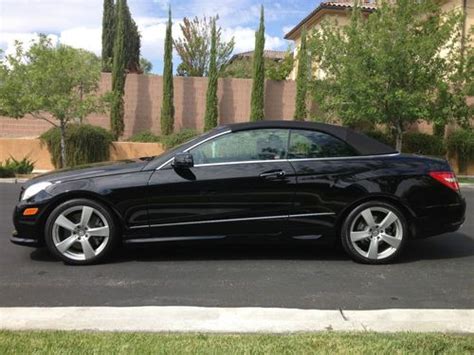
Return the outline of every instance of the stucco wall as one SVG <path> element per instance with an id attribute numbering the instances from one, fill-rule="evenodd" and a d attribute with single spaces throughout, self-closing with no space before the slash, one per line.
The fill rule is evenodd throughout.
<path id="1" fill-rule="evenodd" d="M 162 77 L 155 75 L 145 75 L 131 74 L 127 76 L 125 94 L 125 126 L 124 139 L 136 133 L 149 130 L 157 134 L 160 134 L 160 111 L 162 100 Z M 205 104 L 207 85 L 207 78 L 194 78 L 174 77 L 175 129 L 188 128 L 202 129 L 204 125 Z M 250 112 L 250 100 L 252 80 L 248 79 L 229 79 L 219 79 L 218 88 L 220 124 L 249 121 Z M 265 112 L 266 119 L 289 119 L 293 118 L 296 87 L 294 81 L 266 81 Z M 48 123 L 28 116 L 19 120 L 0 116 L 0 137 L 37 137 L 52 126 Z M 86 122 L 109 129 L 109 116 L 105 114 L 88 116 Z M 111 89 L 111 74 L 102 74 L 99 92 L 104 93 Z"/>

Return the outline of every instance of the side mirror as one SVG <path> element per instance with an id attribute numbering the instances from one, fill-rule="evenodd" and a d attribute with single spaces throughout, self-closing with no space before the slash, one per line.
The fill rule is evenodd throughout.
<path id="1" fill-rule="evenodd" d="M 172 163 L 173 168 L 179 168 L 183 169 L 190 168 L 194 166 L 194 163 L 192 154 L 188 153 L 180 153 L 176 154 Z"/>

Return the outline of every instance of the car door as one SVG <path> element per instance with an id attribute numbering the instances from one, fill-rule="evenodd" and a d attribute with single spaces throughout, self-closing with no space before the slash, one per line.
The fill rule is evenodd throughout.
<path id="1" fill-rule="evenodd" d="M 170 163 L 155 172 L 149 182 L 149 214 L 151 238 L 181 238 L 190 237 L 197 238 L 220 237 L 232 235 L 278 235 L 284 230 L 292 206 L 296 180 L 293 168 L 287 159 L 288 129 L 254 129 L 220 134 L 188 150 L 193 157 L 194 166 L 187 169 L 176 169 Z"/>
<path id="2" fill-rule="evenodd" d="M 345 142 L 329 134 L 320 131 L 301 129 L 291 129 L 290 134 L 288 153 L 288 158 L 294 168 L 297 178 L 297 184 L 294 207 L 291 213 L 290 222 L 294 233 L 312 236 L 318 238 L 328 234 L 334 233 L 334 227 L 337 215 L 347 204 L 352 198 L 351 194 L 360 194 L 360 191 L 354 191 L 350 189 L 346 189 L 347 185 L 345 181 L 357 170 L 360 163 L 353 159 L 358 155 L 357 151 Z"/>

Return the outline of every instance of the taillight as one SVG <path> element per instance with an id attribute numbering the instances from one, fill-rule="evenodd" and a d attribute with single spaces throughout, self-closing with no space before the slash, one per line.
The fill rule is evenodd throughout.
<path id="1" fill-rule="evenodd" d="M 433 178 L 441 183 L 446 186 L 457 192 L 460 190 L 458 181 L 456 176 L 454 172 L 446 171 L 438 171 L 434 172 L 430 172 L 429 175 Z"/>

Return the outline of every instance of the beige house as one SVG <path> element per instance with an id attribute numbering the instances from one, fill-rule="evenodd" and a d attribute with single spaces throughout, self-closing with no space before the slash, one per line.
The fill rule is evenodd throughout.
<path id="1" fill-rule="evenodd" d="M 322 21 L 329 20 L 335 21 L 341 26 L 348 24 L 350 15 L 349 10 L 354 6 L 354 0 L 337 0 L 329 2 L 323 2 L 314 10 L 285 35 L 285 39 L 294 41 L 295 45 L 295 56 L 300 44 L 301 31 L 304 25 L 308 31 L 320 28 Z M 466 19 L 464 31 L 466 36 L 474 24 L 474 0 L 438 0 L 443 3 L 442 8 L 447 11 L 453 9 L 458 9 L 462 11 L 466 14 Z M 377 9 L 377 0 L 361 0 L 360 2 L 363 13 L 368 15 Z M 289 79 L 295 80 L 296 74 L 297 62 L 295 61 L 294 70 L 289 74 Z"/>

